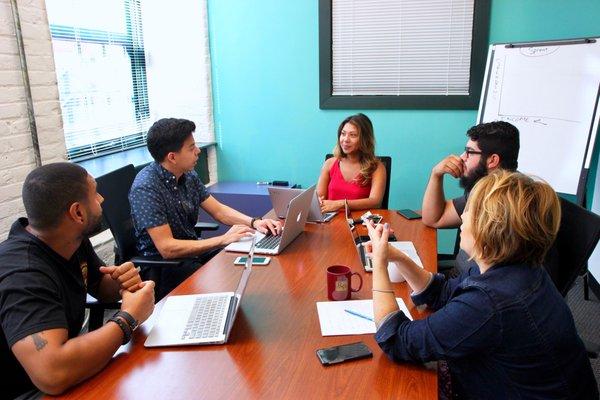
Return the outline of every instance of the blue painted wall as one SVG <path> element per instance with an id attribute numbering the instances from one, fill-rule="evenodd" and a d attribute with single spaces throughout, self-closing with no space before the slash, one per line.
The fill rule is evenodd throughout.
<path id="1" fill-rule="evenodd" d="M 337 126 L 343 118 L 360 110 L 319 110 L 318 0 L 257 0 L 253 1 L 208 0 L 208 10 L 212 73 L 215 131 L 218 144 L 219 180 L 287 180 L 307 186 L 316 182 L 324 156 L 335 144 Z M 377 154 L 393 156 L 393 170 L 391 179 L 390 208 L 420 208 L 422 197 L 432 166 L 449 153 L 460 153 L 464 146 L 466 130 L 476 122 L 477 110 L 368 110 L 364 112 L 373 120 L 377 142 Z M 600 36 L 600 0 L 494 0 L 492 4 L 490 42 L 542 40 L 591 36 Z M 448 195 L 458 195 L 460 191 L 455 181 L 447 178 L 446 185 Z M 453 234 L 442 235 L 442 250 L 447 250 Z"/>

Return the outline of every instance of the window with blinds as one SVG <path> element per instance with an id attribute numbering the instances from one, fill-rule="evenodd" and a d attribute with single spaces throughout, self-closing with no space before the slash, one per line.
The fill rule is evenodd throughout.
<path id="1" fill-rule="evenodd" d="M 144 145 L 149 124 L 149 111 L 141 17 L 140 0 L 101 0 L 89 1 L 67 0 L 46 0 L 46 4 L 52 40 L 66 145 L 69 159 L 83 159 Z"/>
<path id="2" fill-rule="evenodd" d="M 320 50 L 321 108 L 477 108 L 483 77 L 489 25 L 489 0 L 320 0 Z"/>

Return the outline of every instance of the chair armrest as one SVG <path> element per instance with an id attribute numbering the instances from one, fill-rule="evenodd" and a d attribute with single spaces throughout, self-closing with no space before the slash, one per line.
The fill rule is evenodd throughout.
<path id="1" fill-rule="evenodd" d="M 86 308 L 93 309 L 119 309 L 121 304 L 121 302 L 120 301 L 112 302 L 102 302 L 99 300 L 88 294 L 86 300 Z"/>
<path id="2" fill-rule="evenodd" d="M 150 258 L 138 257 L 134 257 L 129 260 L 137 267 L 142 267 L 140 268 L 146 267 L 150 268 L 165 267 L 175 267 L 179 266 L 182 262 L 182 260 L 175 259 L 171 260 L 163 260 L 165 259 L 154 260 Z"/>
<path id="3" fill-rule="evenodd" d="M 120 309 L 121 305 L 121 301 L 115 302 L 102 302 L 98 300 L 92 296 L 88 294 L 86 300 L 86 306 L 90 311 L 90 315 L 88 325 L 88 332 L 95 330 L 102 326 L 104 321 L 104 314 L 105 310 L 116 310 Z"/>
<path id="4" fill-rule="evenodd" d="M 196 232 L 209 231 L 214 231 L 218 230 L 219 226 L 220 225 L 216 223 L 202 222 L 197 222 L 194 228 Z"/>
<path id="5" fill-rule="evenodd" d="M 444 253 L 438 253 L 437 256 L 438 263 L 440 261 L 453 261 L 455 260 L 457 255 L 456 254 Z"/>

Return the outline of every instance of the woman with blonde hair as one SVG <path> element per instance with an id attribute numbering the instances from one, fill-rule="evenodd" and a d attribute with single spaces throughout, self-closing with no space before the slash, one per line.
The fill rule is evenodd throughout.
<path id="1" fill-rule="evenodd" d="M 379 208 L 383 199 L 386 182 L 386 171 L 384 166 L 375 155 L 375 141 L 372 123 L 366 115 L 360 113 L 348 117 L 339 125 L 337 136 L 337 140 L 334 150 L 334 157 L 327 159 L 323 165 L 316 189 L 319 196 L 322 212 L 329 212 L 336 211 L 343 207 L 346 198 L 351 209 L 358 209 Z"/>
<path id="2" fill-rule="evenodd" d="M 410 259 L 387 243 L 389 227 L 369 225 L 373 262 L 373 293 L 374 315 L 378 329 L 375 337 L 383 351 L 393 360 L 419 362 L 445 359 L 450 370 L 453 392 L 461 397 L 483 399 L 542 398 L 598 399 L 598 391 L 594 376 L 582 342 L 577 333 L 570 310 L 543 267 L 545 255 L 555 239 L 560 223 L 560 205 L 557 195 L 549 185 L 517 172 L 498 171 L 481 179 L 471 192 L 462 219 L 460 247 L 478 264 L 459 277 L 447 280 L 440 274 L 433 275 L 414 264 Z M 416 305 L 425 304 L 436 312 L 422 320 L 410 321 L 398 308 L 387 271 L 388 260 L 394 261 L 413 291 L 411 297 Z"/>

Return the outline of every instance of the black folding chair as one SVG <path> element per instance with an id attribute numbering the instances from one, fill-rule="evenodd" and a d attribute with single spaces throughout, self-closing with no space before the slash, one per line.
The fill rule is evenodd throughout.
<path id="1" fill-rule="evenodd" d="M 173 268 L 181 265 L 182 260 L 174 260 L 154 259 L 146 257 L 137 256 L 135 238 L 130 206 L 128 198 L 128 194 L 136 175 L 135 167 L 130 164 L 96 178 L 97 190 L 104 198 L 102 205 L 104 222 L 111 231 L 115 241 L 115 266 L 127 261 L 133 262 L 136 266 L 141 268 L 144 279 L 154 280 L 158 287 L 161 280 L 161 270 L 165 267 Z M 90 331 L 102 325 L 104 310 L 121 307 L 118 303 L 103 303 L 96 301 L 87 303 L 90 310 Z M 198 237 L 203 230 L 217 230 L 219 225 L 212 223 L 200 223 L 195 226 Z"/>
<path id="2" fill-rule="evenodd" d="M 587 271 L 587 262 L 600 239 L 600 216 L 567 200 L 560 198 L 562 213 L 560 227 L 555 242 L 546 257 L 545 267 L 560 293 L 565 297 L 572 287 L 577 277 Z M 598 345 L 584 341 L 589 357 L 596 358 L 600 349 Z"/>

